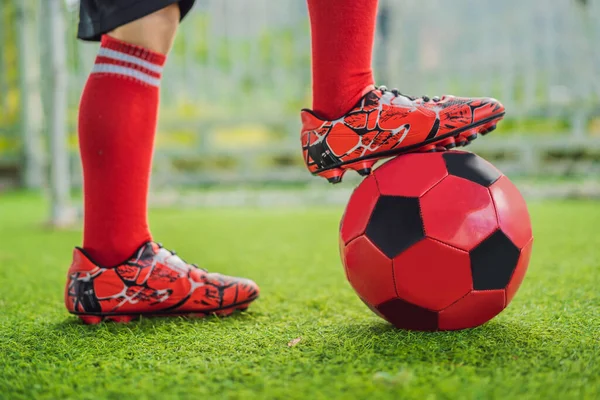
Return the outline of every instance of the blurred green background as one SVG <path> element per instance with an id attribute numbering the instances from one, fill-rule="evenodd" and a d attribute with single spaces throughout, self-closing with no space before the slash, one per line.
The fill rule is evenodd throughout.
<path id="1" fill-rule="evenodd" d="M 597 176 L 600 172 L 600 38 L 600 6 L 597 1 L 559 0 L 540 2 L 456 0 L 405 1 L 381 0 L 374 60 L 377 83 L 399 88 L 407 94 L 487 96 L 498 97 L 507 107 L 507 116 L 496 133 L 470 148 L 489 159 L 512 178 L 521 180 L 525 194 L 543 197 L 596 196 L 600 193 Z M 299 146 L 299 109 L 310 106 L 310 42 L 307 9 L 302 0 L 199 0 L 181 27 L 163 79 L 160 118 L 153 178 L 154 201 L 158 203 L 184 201 L 195 206 L 210 204 L 205 196 L 185 197 L 202 189 L 225 191 L 236 203 L 260 202 L 253 193 L 264 188 L 311 188 L 303 202 L 322 202 L 325 197 L 313 193 L 326 185 L 313 179 L 303 168 Z M 78 1 L 0 0 L 0 188 L 47 188 L 55 202 L 67 204 L 67 191 L 80 189 L 81 179 L 76 136 L 77 107 L 80 93 L 97 51 L 97 45 L 76 41 Z M 351 178 L 330 201 L 342 203 L 358 178 Z M 275 202 L 290 201 L 277 192 Z"/>

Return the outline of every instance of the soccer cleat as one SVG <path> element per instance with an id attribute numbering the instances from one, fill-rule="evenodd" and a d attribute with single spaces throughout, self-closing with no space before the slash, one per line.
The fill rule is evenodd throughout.
<path id="1" fill-rule="evenodd" d="M 403 95 L 395 89 L 390 90 L 382 86 L 366 93 L 354 109 L 338 119 L 330 121 L 322 119 L 312 111 L 304 109 L 301 113 L 303 127 L 301 133 L 303 157 L 310 172 L 325 178 L 332 183 L 340 183 L 344 174 L 349 168 L 364 176 L 369 175 L 375 163 L 381 159 L 409 152 L 433 152 L 467 145 L 477 138 L 478 134 L 486 134 L 492 131 L 505 114 L 504 105 L 492 98 L 464 98 L 446 95 L 447 96 L 429 98 L 425 95 L 419 98 Z"/>
<path id="2" fill-rule="evenodd" d="M 188 264 L 172 252 L 153 242 L 148 242 L 139 248 L 132 257 L 118 266 L 107 268 L 97 265 L 79 248 L 75 248 L 72 264 L 68 272 L 68 277 L 65 293 L 65 303 L 69 312 L 78 316 L 84 323 L 95 324 L 105 320 L 111 320 L 117 322 L 128 322 L 140 316 L 182 316 L 201 317 L 213 314 L 224 316 L 229 315 L 238 310 L 244 311 L 259 295 L 259 287 L 251 280 L 226 276 L 215 273 L 209 273 L 193 264 Z"/>

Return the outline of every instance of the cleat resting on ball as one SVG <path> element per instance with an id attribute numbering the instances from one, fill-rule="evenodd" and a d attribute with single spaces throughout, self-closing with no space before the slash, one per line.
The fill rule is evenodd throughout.
<path id="1" fill-rule="evenodd" d="M 301 112 L 302 124 L 301 138 L 304 161 L 310 172 L 325 178 L 332 183 L 341 182 L 343 173 L 348 169 L 359 171 L 364 170 L 363 163 L 370 162 L 369 169 L 380 159 L 404 153 L 434 151 L 467 145 L 470 141 L 476 139 L 478 133 L 490 132 L 503 117 L 505 112 L 503 104 L 492 98 L 466 98 L 451 96 L 429 98 L 425 96 L 417 98 L 401 94 L 396 90 L 389 90 L 383 86 L 367 92 L 354 108 L 344 115 L 334 120 L 323 119 L 313 111 L 305 109 Z M 335 171 L 335 178 L 332 179 L 331 171 Z"/>

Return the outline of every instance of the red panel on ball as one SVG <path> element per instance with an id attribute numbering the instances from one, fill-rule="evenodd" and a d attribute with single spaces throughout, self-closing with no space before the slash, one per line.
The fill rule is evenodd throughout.
<path id="1" fill-rule="evenodd" d="M 386 256 L 364 236 L 360 236 L 349 243 L 345 249 L 345 265 L 348 278 L 349 281 L 361 299 L 374 306 L 382 303 L 397 297 L 394 286 L 394 282 L 392 266 L 392 260 Z"/>
<path id="2" fill-rule="evenodd" d="M 514 184 L 504 175 L 490 187 L 491 194 L 497 210 L 499 224 L 502 230 L 513 242 L 518 248 L 522 248 L 529 242 L 532 237 L 532 232 L 530 218 L 526 203 L 521 194 Z"/>
<path id="3" fill-rule="evenodd" d="M 496 213 L 493 202 L 488 189 L 476 183 L 453 176 L 448 176 L 424 195 L 421 199 L 422 214 L 426 235 L 456 247 L 469 251 L 475 247 L 498 228 Z"/>
<path id="4" fill-rule="evenodd" d="M 472 282 L 469 257 L 468 253 L 431 239 L 426 238 L 412 246 L 393 260 L 396 289 L 399 298 L 416 305 L 434 311 L 443 309 L 456 301 L 472 290 Z"/>
<path id="5" fill-rule="evenodd" d="M 442 330 L 453 330 L 471 328 L 476 327 L 490 320 L 502 311 L 505 307 L 505 290 L 490 290 L 488 291 L 474 291 L 447 308 L 439 312 L 439 328 Z"/>
<path id="6" fill-rule="evenodd" d="M 371 214 L 379 196 L 379 193 L 374 176 L 369 176 L 356 188 L 351 196 L 342 219 L 342 224 L 340 228 L 342 241 L 343 240 L 345 244 L 364 233 Z"/>
<path id="7" fill-rule="evenodd" d="M 407 197 L 419 197 L 447 175 L 446 165 L 443 159 L 439 153 L 414 153 L 405 155 L 393 159 L 387 162 L 374 172 L 381 194 L 386 195 L 393 195 Z"/>
<path id="8" fill-rule="evenodd" d="M 506 288 L 506 301 L 507 305 L 510 303 L 520 286 L 523 280 L 527 270 L 529 264 L 532 248 L 533 242 L 533 238 L 521 249 L 521 253 L 516 267 L 514 271 L 510 281 Z"/>

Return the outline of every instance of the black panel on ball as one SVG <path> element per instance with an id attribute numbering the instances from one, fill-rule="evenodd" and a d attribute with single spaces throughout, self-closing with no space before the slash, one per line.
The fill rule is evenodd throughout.
<path id="1" fill-rule="evenodd" d="M 473 249 L 470 253 L 471 268 L 474 288 L 476 290 L 484 290 L 505 289 L 517 265 L 520 255 L 520 251 L 516 246 L 502 231 L 498 230 Z"/>
<path id="2" fill-rule="evenodd" d="M 392 196 L 380 196 L 375 206 L 367 225 L 366 232 L 367 237 L 388 257 L 393 258 L 412 245 L 425 237 L 424 229 L 420 211 L 419 199 L 406 197 Z"/>
<path id="3" fill-rule="evenodd" d="M 404 329 L 428 331 L 433 331 L 438 329 L 438 313 L 418 306 L 407 302 L 399 298 L 387 301 L 376 307 L 380 314 L 391 323 L 398 328 Z"/>
<path id="4" fill-rule="evenodd" d="M 486 187 L 490 186 L 501 177 L 501 173 L 483 159 L 472 153 L 448 151 L 444 153 L 443 156 L 449 174 L 466 179 Z"/>

